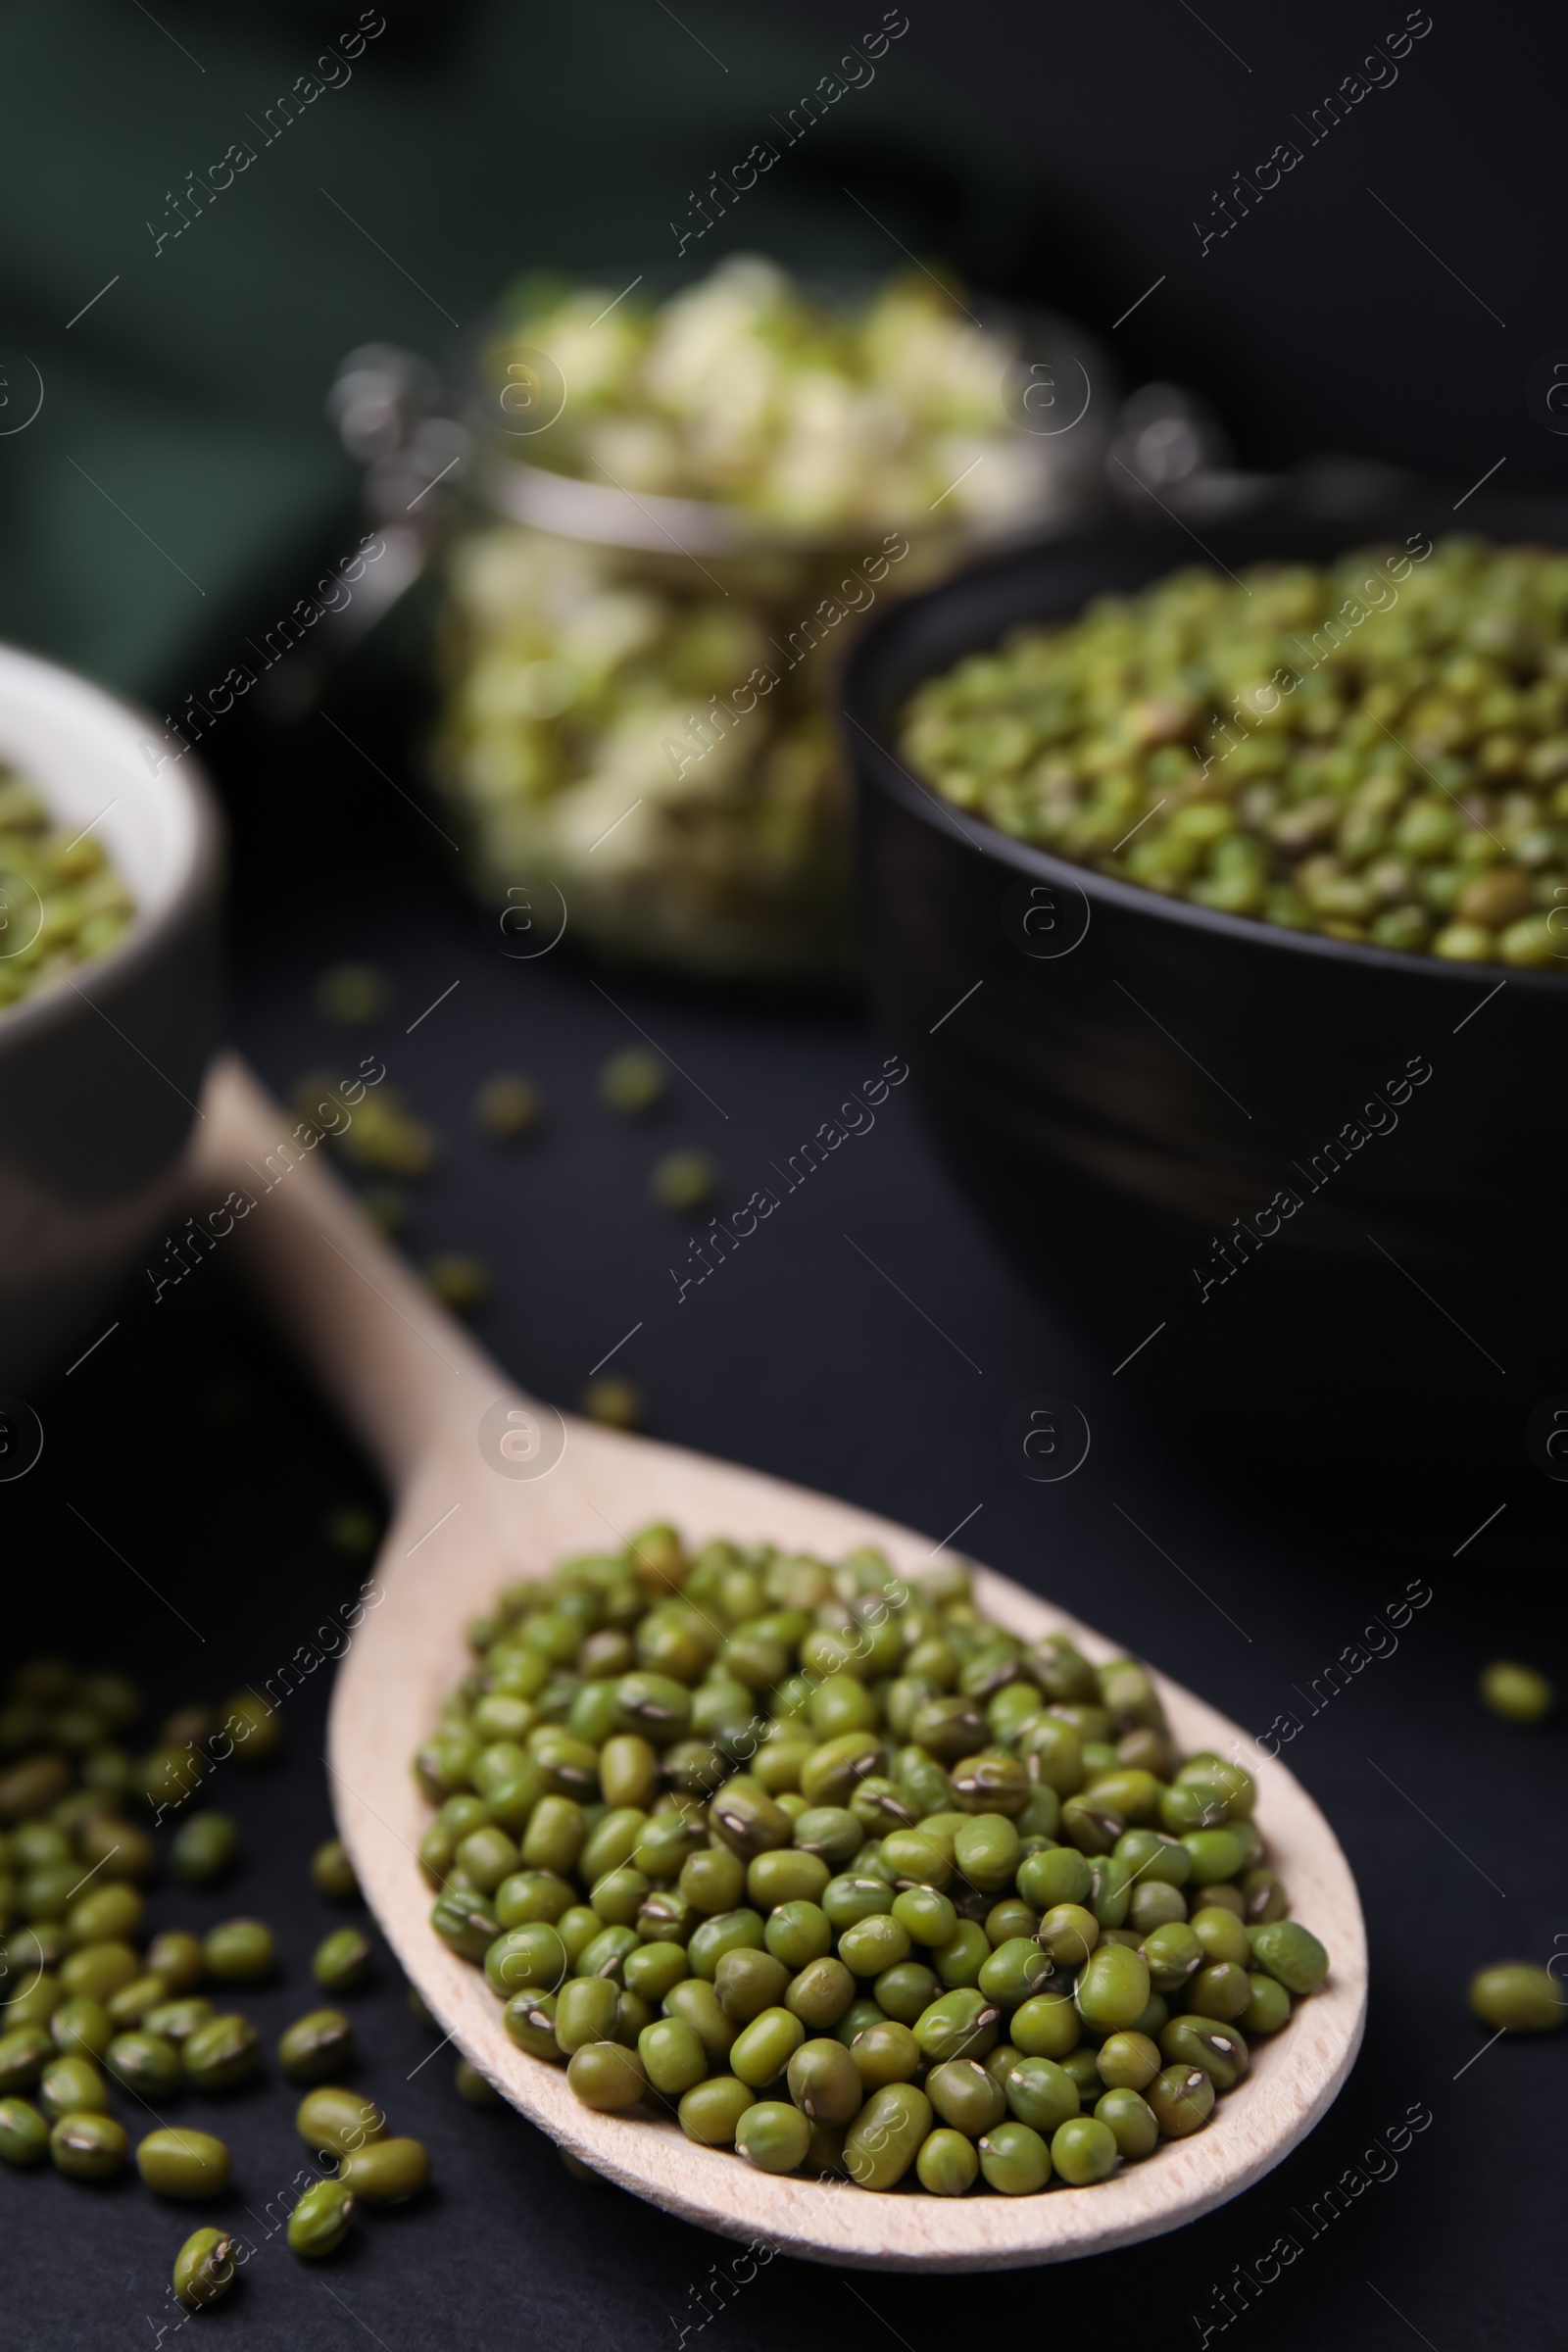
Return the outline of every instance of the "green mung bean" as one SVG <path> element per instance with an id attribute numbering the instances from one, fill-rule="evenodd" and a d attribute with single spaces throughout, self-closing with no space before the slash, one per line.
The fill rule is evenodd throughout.
<path id="1" fill-rule="evenodd" d="M 318 2180 L 301 2194 L 290 2216 L 287 2231 L 289 2248 L 307 2259 L 319 2259 L 334 2250 L 346 2233 L 356 2205 L 354 2191 L 340 2179 Z"/>
<path id="2" fill-rule="evenodd" d="M 193 2233 L 181 2247 L 173 2265 L 173 2286 L 178 2299 L 191 2310 L 208 2307 L 220 2299 L 233 2284 L 237 2272 L 237 2248 L 234 2240 L 226 2231 L 206 2228 Z"/>
<path id="3" fill-rule="evenodd" d="M 1499 1963 L 1484 1969 L 1472 1979 L 1469 2001 L 1476 2016 L 1491 2027 L 1516 2033 L 1537 2033 L 1558 2030 L 1568 2015 L 1561 1986 L 1545 1969 L 1521 1963 Z"/>
<path id="4" fill-rule="evenodd" d="M 229 2184 L 232 2163 L 226 2144 L 212 2134 L 182 2127 L 160 2129 L 146 2135 L 137 2145 L 136 2162 L 143 2181 L 156 2192 L 170 2197 L 200 2198 L 220 2194 Z"/>
<path id="5" fill-rule="evenodd" d="M 1548 1679 L 1534 1668 L 1513 1661 L 1499 1660 L 1487 1665 L 1480 1679 L 1480 1696 L 1490 1710 L 1515 1722 L 1536 1722 L 1550 1712 L 1556 1694 Z"/>

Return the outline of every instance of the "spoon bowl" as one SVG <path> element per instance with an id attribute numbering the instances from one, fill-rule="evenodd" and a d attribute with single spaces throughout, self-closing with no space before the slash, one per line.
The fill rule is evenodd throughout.
<path id="1" fill-rule="evenodd" d="M 527 1398 L 434 1303 L 319 1167 L 300 1163 L 277 1177 L 238 1228 L 261 1284 L 388 1476 L 398 1500 L 334 1687 L 327 1761 L 337 1821 L 367 1899 L 407 1977 L 454 2044 L 506 2098 L 597 2173 L 685 2220 L 729 2236 L 838 2266 L 959 2272 L 1019 2267 L 1104 2251 L 1172 2230 L 1235 2196 L 1277 2164 L 1326 2111 L 1347 2077 L 1360 2043 L 1366 2005 L 1365 1933 L 1350 1870 L 1325 1819 L 1284 1765 L 1259 1758 L 1250 1737 L 1199 1697 L 1154 1674 L 1178 1746 L 1245 1756 L 1258 1783 L 1258 1821 L 1298 1915 L 1329 1947 L 1332 1973 L 1279 2035 L 1258 2042 L 1248 2079 L 1227 2094 L 1213 2124 L 1088 2190 L 952 2199 L 757 2173 L 734 2154 L 690 2142 L 674 2122 L 602 2114 L 579 2103 L 560 2069 L 514 2047 L 481 1971 L 454 1956 L 428 1927 L 433 1896 L 416 1853 L 430 1815 L 409 1761 L 471 1659 L 464 1629 L 510 1580 L 546 1575 L 564 1553 L 617 1545 L 653 1519 L 672 1521 L 688 1539 L 766 1540 L 832 1558 L 859 1544 L 880 1546 L 900 1574 L 917 1575 L 942 1548 L 919 1535 L 829 1497 L 653 1441 L 611 1433 Z M 211 1078 L 198 1162 L 207 1189 L 278 1162 L 287 1121 L 232 1061 Z M 1001 1576 L 978 1570 L 974 1595 L 984 1612 L 1026 1641 L 1061 1631 L 1094 1662 L 1123 1653 L 1092 1629 Z"/>

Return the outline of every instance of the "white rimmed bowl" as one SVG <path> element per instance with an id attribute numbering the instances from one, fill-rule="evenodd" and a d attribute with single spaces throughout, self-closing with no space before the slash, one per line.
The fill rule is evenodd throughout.
<path id="1" fill-rule="evenodd" d="M 176 1213 L 182 1155 L 196 1115 L 202 1076 L 219 1033 L 217 935 L 220 871 L 220 824 L 213 798 L 192 755 L 170 759 L 163 728 L 88 681 L 33 655 L 0 645 L 0 759 L 36 788 L 57 823 L 94 832 L 135 899 L 136 916 L 115 947 L 50 989 L 0 1009 L 0 1388 L 15 1390 L 64 1367 L 138 1253 Z"/>

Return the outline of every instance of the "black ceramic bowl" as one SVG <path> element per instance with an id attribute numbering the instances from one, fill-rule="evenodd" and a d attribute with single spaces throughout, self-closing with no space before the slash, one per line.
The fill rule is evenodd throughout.
<path id="1" fill-rule="evenodd" d="M 1170 901 L 1024 846 L 938 800 L 895 757 L 898 713 L 915 684 L 1022 622 L 1069 616 L 1097 593 L 1134 589 L 1206 553 L 1232 570 L 1270 557 L 1325 561 L 1360 545 L 1456 529 L 1446 495 L 1345 521 L 1281 507 L 1190 537 L 1179 529 L 1061 542 L 967 574 L 888 614 L 856 648 L 845 678 L 845 735 L 858 773 L 859 862 L 872 983 L 953 1168 L 1013 1257 L 1093 1341 L 1105 1393 L 1140 1390 L 1162 1419 L 1218 1451 L 1231 1474 L 1290 1475 L 1303 1495 L 1354 1493 L 1461 1540 L 1489 1506 L 1509 1505 L 1509 1531 L 1565 1515 L 1568 1433 L 1568 976 L 1461 965 L 1301 934 Z M 1568 544 L 1568 506 L 1496 504 L 1461 517 L 1486 535 Z"/>

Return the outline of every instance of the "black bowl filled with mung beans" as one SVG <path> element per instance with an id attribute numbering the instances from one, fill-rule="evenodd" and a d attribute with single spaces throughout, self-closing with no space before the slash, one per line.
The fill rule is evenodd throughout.
<path id="1" fill-rule="evenodd" d="M 1568 1275 L 1568 1236 L 1548 1207 L 1568 1134 L 1568 507 L 1540 501 L 1466 505 L 1458 534 L 1446 494 L 1415 492 L 1396 510 L 1335 517 L 1282 500 L 1226 522 L 1064 541 L 966 574 L 887 616 L 855 650 L 844 684 L 845 737 L 857 767 L 859 876 L 870 979 L 951 1165 L 1001 1242 L 1101 1358 L 1100 1396 L 1130 1390 L 1227 1468 L 1309 1502 L 1374 1498 L 1390 1519 L 1465 1536 L 1472 1501 L 1510 1505 L 1501 1538 L 1557 1526 L 1562 1504 L 1526 1446 L 1531 1413 L 1566 1386 L 1546 1306 Z"/>
<path id="2" fill-rule="evenodd" d="M 1151 1675 L 1132 1658 L 1092 1666 L 1061 1634 L 1029 1643 L 985 1617 L 957 1561 L 906 1580 L 869 1547 L 834 1563 L 761 1544 L 686 1545 L 672 1527 L 654 1525 L 614 1553 L 577 1555 L 506 1589 L 468 1634 L 474 1660 L 416 1752 L 414 1771 L 435 1814 L 419 1844 L 433 1936 L 483 1972 L 513 2043 L 565 2078 L 586 2108 L 677 2123 L 688 2138 L 767 2174 L 946 2198 L 1086 2189 L 1158 2156 L 1163 2144 L 1226 2129 L 1223 2096 L 1248 2075 L 1255 2040 L 1282 2033 L 1330 1973 L 1331 1958 L 1268 1863 L 1250 1775 L 1235 1759 L 1177 1751 Z"/>

